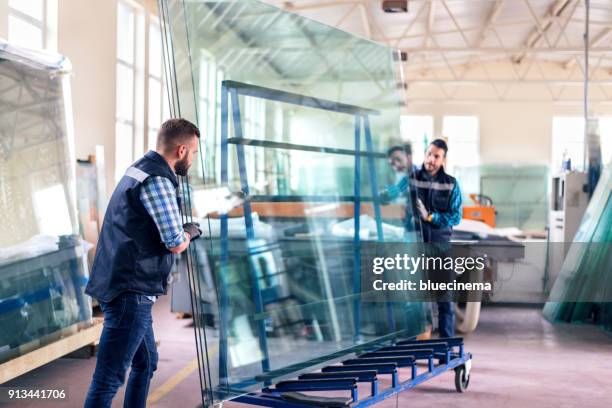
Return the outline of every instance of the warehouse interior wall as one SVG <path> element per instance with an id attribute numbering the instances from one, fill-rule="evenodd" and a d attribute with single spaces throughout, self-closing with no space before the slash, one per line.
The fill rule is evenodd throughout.
<path id="1" fill-rule="evenodd" d="M 116 96 L 117 26 L 117 1 L 71 0 L 60 0 L 58 12 L 58 52 L 69 58 L 73 66 L 72 89 L 73 112 L 75 133 L 76 157 L 84 160 L 90 155 L 95 155 L 95 145 L 104 145 L 106 169 L 107 192 L 111 192 L 115 184 L 115 154 L 117 148 L 115 138 Z M 144 12 L 157 14 L 157 6 L 154 0 L 125 1 L 140 6 Z M 146 140 L 144 135 L 139 140 L 144 151 Z M 144 105 L 146 98 L 140 94 L 140 103 Z M 137 131 L 144 133 L 144 128 L 141 124 Z"/>
<path id="2" fill-rule="evenodd" d="M 551 164 L 552 116 L 582 116 L 582 87 L 578 84 L 567 87 L 558 100 L 542 101 L 542 95 L 549 93 L 545 85 L 515 84 L 506 100 L 485 99 L 491 97 L 491 84 L 473 84 L 459 89 L 456 100 L 444 97 L 438 84 L 426 83 L 411 84 L 410 77 L 415 78 L 415 73 L 406 72 L 408 87 L 404 114 L 433 115 L 436 136 L 442 136 L 442 120 L 445 115 L 476 115 L 480 120 L 480 162 L 506 164 Z M 104 145 L 105 153 L 107 189 L 111 192 L 115 182 L 115 154 L 118 147 L 115 142 L 117 27 L 117 1 L 63 0 L 58 2 L 58 16 L 57 51 L 68 57 L 73 65 L 72 87 L 77 157 L 84 158 L 95 153 L 95 145 Z M 529 80 L 566 76 L 577 82 L 582 74 L 577 66 L 564 72 L 559 64 L 543 62 L 525 78 Z M 601 87 L 593 85 L 591 111 L 599 115 L 612 115 L 612 105 L 604 101 L 612 91 L 611 85 L 605 85 L 607 92 L 601 92 Z M 484 62 L 487 77 L 506 76 L 512 68 L 498 62 Z M 8 37 L 8 0 L 0 0 L 0 37 Z M 136 4 L 152 16 L 157 14 L 156 0 L 120 0 L 130 4 Z M 447 68 L 422 73 L 420 79 L 450 77 Z M 466 79 L 484 78 L 485 74 L 481 64 L 465 75 Z M 137 131 L 146 135 L 136 141 L 146 150 L 147 143 L 145 125 L 141 124 Z M 602 70 L 593 74 L 604 79 L 610 77 L 610 72 Z M 455 85 L 446 83 L 447 90 L 452 90 Z M 146 94 L 141 104 L 146 106 Z M 145 110 L 143 122 L 147 122 Z M 453 67 L 460 72 L 462 67 Z"/>
<path id="3" fill-rule="evenodd" d="M 9 38 L 8 37 L 8 0 L 0 0 L 0 38 L 5 39 Z"/>
<path id="4" fill-rule="evenodd" d="M 480 128 L 480 163 L 485 164 L 532 164 L 551 165 L 551 155 L 552 125 L 554 116 L 583 116 L 582 106 L 578 104 L 568 105 L 561 105 L 550 102 L 472 102 L 440 102 L 433 104 L 409 104 L 404 114 L 415 115 L 429 115 L 434 117 L 434 130 L 436 137 L 443 137 L 442 130 L 442 121 L 444 116 L 451 115 L 474 115 L 479 118 Z M 601 105 L 593 111 L 602 116 L 612 116 L 612 106 Z"/>
<path id="5" fill-rule="evenodd" d="M 80 159 L 85 159 L 90 155 L 95 155 L 95 145 L 103 145 L 105 153 L 107 189 L 112 188 L 114 169 L 110 164 L 114 163 L 115 137 L 115 72 L 116 50 L 116 2 L 108 1 L 99 2 L 76 0 L 61 0 L 59 7 L 58 51 L 70 59 L 73 69 L 73 74 L 71 78 L 76 155 Z"/>
<path id="6" fill-rule="evenodd" d="M 527 62 L 511 66 L 511 62 L 492 61 L 476 64 L 472 67 L 454 66 L 455 75 L 459 75 L 457 82 L 439 80 L 453 76 L 446 67 L 420 72 L 406 72 L 408 86 L 404 113 L 408 115 L 423 115 L 434 116 L 434 135 L 442 138 L 442 119 L 448 115 L 473 115 L 479 117 L 480 135 L 480 164 L 532 164 L 551 165 L 551 155 L 552 125 L 554 116 L 583 116 L 583 89 L 581 68 L 575 65 L 567 70 L 561 64 L 553 62 L 539 62 L 532 69 Z M 608 95 L 612 95 L 612 87 L 609 81 L 612 73 L 603 69 L 592 69 L 591 78 L 596 79 L 589 88 L 590 103 L 589 112 L 596 117 L 612 116 L 612 108 Z M 522 80 L 495 82 L 495 78 L 511 78 L 513 71 L 526 74 Z M 484 81 L 485 77 L 494 79 Z"/>

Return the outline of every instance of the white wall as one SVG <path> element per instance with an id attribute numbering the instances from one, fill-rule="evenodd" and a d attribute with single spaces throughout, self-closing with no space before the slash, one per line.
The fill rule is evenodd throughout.
<path id="1" fill-rule="evenodd" d="M 77 158 L 84 158 L 95 153 L 95 146 L 99 144 L 105 147 L 106 175 L 109 193 L 114 184 L 115 126 L 115 75 L 116 53 L 116 1 L 74 0 L 61 0 L 59 6 L 58 52 L 69 58 L 73 66 L 72 87 L 72 94 L 76 152 Z"/>
<path id="2" fill-rule="evenodd" d="M 446 115 L 474 115 L 479 117 L 480 125 L 480 159 L 483 164 L 501 163 L 534 164 L 550 165 L 551 157 L 552 116 L 582 116 L 582 106 L 557 106 L 553 103 L 535 102 L 530 103 L 525 102 L 449 103 L 438 102 L 430 104 L 410 104 L 405 111 L 407 114 L 426 115 L 433 115 L 435 132 L 437 137 L 442 136 L 442 118 Z M 612 107 L 601 106 L 595 112 L 601 115 L 612 115 Z"/>
<path id="3" fill-rule="evenodd" d="M 107 191 L 109 196 L 115 185 L 115 148 L 116 86 L 117 0 L 59 0 L 58 41 L 58 52 L 69 58 L 73 64 L 72 91 L 73 109 L 75 125 L 75 141 L 77 158 L 84 158 L 95 153 L 95 145 L 103 145 L 105 152 Z M 156 0 L 138 0 L 131 3 L 142 5 L 145 12 L 157 14 Z M 146 102 L 142 95 L 136 95 L 139 110 L 145 110 Z M 136 139 L 144 145 L 138 151 L 144 150 L 146 139 L 139 134 Z M 144 133 L 145 129 L 141 124 L 137 132 Z M 138 88 L 139 94 L 144 92 L 143 88 Z"/>
<path id="4" fill-rule="evenodd" d="M 0 38 L 4 39 L 8 39 L 8 0 L 0 0 Z"/>
<path id="5" fill-rule="evenodd" d="M 411 72 L 408 76 L 407 105 L 403 112 L 408 114 L 433 115 L 436 136 L 442 136 L 442 118 L 446 115 L 477 115 L 480 121 L 481 163 L 551 164 L 552 116 L 583 116 L 581 73 L 575 66 L 572 71 L 564 70 L 558 63 L 539 62 L 539 69 L 532 68 L 525 77 L 526 82 L 505 82 L 496 84 L 497 93 L 489 82 L 463 84 L 459 82 L 435 83 L 436 79 L 450 76 L 444 69 L 422 73 Z M 612 106 L 607 95 L 612 95 L 612 86 L 608 70 L 596 70 L 592 76 L 607 81 L 603 84 L 592 84 L 590 88 L 591 112 L 599 116 L 612 115 Z M 512 68 L 509 62 L 493 62 L 485 64 L 488 75 L 493 78 L 512 78 L 511 71 L 529 69 L 520 65 Z M 486 77 L 478 65 L 464 73 L 465 79 Z M 544 81 L 555 77 L 559 82 L 551 82 L 547 86 Z M 571 80 L 569 84 L 563 82 L 560 78 Z M 462 73 L 465 68 L 457 67 L 457 71 Z M 499 94 L 504 94 L 504 100 L 500 101 Z"/>

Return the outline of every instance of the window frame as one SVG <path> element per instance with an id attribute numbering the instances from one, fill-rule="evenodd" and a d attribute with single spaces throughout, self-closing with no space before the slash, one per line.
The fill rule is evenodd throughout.
<path id="1" fill-rule="evenodd" d="M 120 180 L 125 170 L 126 163 L 119 163 L 119 144 L 117 143 L 119 136 L 117 129 L 120 125 L 131 126 L 131 156 L 129 160 L 130 164 L 135 158 L 135 154 L 138 150 L 137 141 L 137 130 L 138 120 L 137 115 L 138 109 L 137 105 L 138 73 L 138 51 L 137 49 L 139 41 L 138 22 L 138 13 L 142 11 L 142 7 L 138 4 L 125 0 L 118 0 L 116 3 L 117 9 L 116 26 L 117 40 L 116 38 L 115 67 L 116 72 L 115 89 L 116 94 L 115 101 L 116 102 L 115 111 L 115 183 Z M 119 55 L 119 42 L 128 40 L 120 34 L 119 17 L 120 7 L 124 7 L 130 10 L 133 21 L 132 45 L 133 45 L 132 60 L 131 62 L 124 59 Z M 131 118 L 121 117 L 119 111 L 119 102 L 118 75 L 120 66 L 129 69 L 131 72 L 132 95 Z"/>
<path id="2" fill-rule="evenodd" d="M 449 150 L 449 157 L 447 160 L 447 170 L 452 173 L 456 167 L 478 167 L 481 163 L 481 143 L 480 132 L 481 128 L 480 123 L 480 117 L 477 115 L 442 115 L 442 134 L 446 140 Z M 453 140 L 452 132 L 449 132 L 446 126 L 447 120 L 452 118 L 470 118 L 475 120 L 476 124 L 476 130 L 474 138 L 462 140 Z M 469 158 L 470 161 L 468 166 L 460 162 L 458 164 L 456 158 L 460 156 L 456 153 L 459 149 L 455 148 L 459 144 L 468 145 L 473 145 L 476 159 L 472 157 Z"/>
<path id="3" fill-rule="evenodd" d="M 19 20 L 34 27 L 40 31 L 41 48 L 54 51 L 57 49 L 57 38 L 53 34 L 53 28 L 57 26 L 57 0 L 41 0 L 41 4 L 42 8 L 41 13 L 42 18 L 39 19 L 20 10 L 11 6 L 9 1 L 6 2 L 7 12 L 7 37 L 9 41 L 19 44 L 23 44 L 19 39 L 11 38 L 10 33 L 10 23 L 11 17 Z"/>
<path id="4" fill-rule="evenodd" d="M 427 144 L 434 140 L 435 130 L 435 115 L 419 114 L 407 114 L 401 116 L 400 122 L 401 130 L 401 138 L 403 143 L 410 143 L 412 150 L 413 164 L 418 167 L 423 164 L 426 147 Z M 431 127 L 430 134 L 427 135 L 426 142 L 419 148 L 419 144 L 425 141 L 423 140 L 419 140 L 421 136 L 417 135 L 414 137 L 410 136 L 410 129 L 408 128 L 409 124 L 407 122 L 411 119 L 417 119 L 415 118 L 429 120 L 431 123 Z"/>
<path id="5" fill-rule="evenodd" d="M 549 164 L 553 174 L 562 171 L 562 156 L 558 155 L 559 151 L 563 155 L 564 147 L 557 151 L 556 146 L 559 138 L 555 131 L 557 127 L 555 124 L 557 120 L 575 120 L 583 130 L 580 133 L 580 140 L 573 140 L 568 142 L 572 144 L 579 144 L 582 152 L 578 152 L 577 156 L 571 155 L 573 170 L 584 171 L 585 169 L 584 156 L 584 151 L 586 143 L 584 131 L 584 117 L 577 115 L 553 115 L 551 121 L 550 158 Z M 562 125 L 560 123 L 559 128 L 565 128 L 568 124 Z M 562 143 L 567 144 L 568 140 Z M 577 166 L 579 162 L 581 166 Z"/>

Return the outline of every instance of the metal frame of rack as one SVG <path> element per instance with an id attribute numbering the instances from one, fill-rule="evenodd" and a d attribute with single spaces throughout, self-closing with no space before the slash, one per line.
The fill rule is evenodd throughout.
<path id="1" fill-rule="evenodd" d="M 375 158 L 385 158 L 386 154 L 374 152 L 369 116 L 380 114 L 376 111 L 360 107 L 278 90 L 227 80 L 222 82 L 221 99 L 221 184 L 228 184 L 229 145 L 236 145 L 241 190 L 250 198 L 243 205 L 246 230 L 247 245 L 255 240 L 255 234 L 250 201 L 335 201 L 354 202 L 354 256 L 353 289 L 355 296 L 353 307 L 353 316 L 356 340 L 358 340 L 360 324 L 360 300 L 358 295 L 361 291 L 360 264 L 360 211 L 361 201 L 373 201 L 378 240 L 383 240 L 382 222 L 375 165 Z M 353 196 L 325 196 L 321 195 L 305 196 L 250 195 L 244 146 L 252 146 L 264 148 L 318 152 L 322 154 L 333 154 L 354 156 L 355 163 Z M 239 99 L 240 95 L 354 116 L 354 150 L 276 142 L 245 137 L 242 127 L 242 113 Z M 223 326 L 227 320 L 221 314 L 219 367 L 221 379 L 227 378 L 227 331 Z M 263 373 L 270 372 L 268 348 L 266 337 L 264 319 L 258 320 L 259 344 L 263 354 L 262 367 Z M 221 220 L 221 264 L 222 272 L 229 259 L 228 241 L 228 224 L 227 215 L 222 215 Z M 361 157 L 366 157 L 372 194 L 370 199 L 361 197 Z M 257 276 L 254 270 L 251 270 L 252 293 L 257 315 L 265 312 Z M 224 278 L 225 273 L 221 273 L 220 314 L 227 313 L 227 299 Z M 232 117 L 234 137 L 229 137 L 230 112 Z M 361 150 L 361 137 L 365 138 L 365 151 Z"/>

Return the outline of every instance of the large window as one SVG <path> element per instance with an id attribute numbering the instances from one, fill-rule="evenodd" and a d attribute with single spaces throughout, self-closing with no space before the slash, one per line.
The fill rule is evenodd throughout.
<path id="1" fill-rule="evenodd" d="M 134 154 L 135 118 L 135 94 L 136 72 L 136 8 L 126 3 L 118 2 L 117 17 L 117 55 L 116 78 L 116 121 L 115 160 L 116 164 L 115 177 L 117 182 L 123 175 L 125 170 L 132 163 Z"/>
<path id="2" fill-rule="evenodd" d="M 28 48 L 39 49 L 44 48 L 54 50 L 57 48 L 56 32 L 57 18 L 57 0 L 8 0 L 8 40 L 14 43 Z"/>
<path id="3" fill-rule="evenodd" d="M 553 172 L 561 171 L 564 157 L 570 159 L 572 169 L 584 170 L 584 118 L 580 117 L 553 117 L 551 168 Z"/>
<path id="4" fill-rule="evenodd" d="M 263 99 L 246 97 L 244 101 L 244 130 L 244 137 L 253 139 L 266 140 L 265 129 L 266 131 L 266 103 Z M 250 167 L 248 170 L 249 174 L 254 175 L 254 190 L 263 193 L 266 191 L 267 176 L 266 171 L 265 149 L 257 148 L 252 148 L 245 151 L 247 158 L 246 160 Z"/>
<path id="5" fill-rule="evenodd" d="M 413 155 L 413 163 L 418 166 L 419 166 L 423 163 L 424 153 L 429 142 L 433 141 L 434 127 L 434 121 L 432 116 L 405 115 L 401 117 L 401 124 L 402 140 L 411 144 Z"/>
<path id="6" fill-rule="evenodd" d="M 151 18 L 149 22 L 148 41 L 148 112 L 147 129 L 148 148 L 155 151 L 156 145 L 157 133 L 161 124 L 170 117 L 167 95 L 164 83 L 162 48 L 162 42 L 159 22 L 157 18 Z"/>
<path id="7" fill-rule="evenodd" d="M 604 117 L 599 119 L 599 125 L 601 144 L 602 157 L 602 161 L 604 165 L 612 165 L 612 117 Z"/>
<path id="8" fill-rule="evenodd" d="M 449 150 L 449 156 L 447 162 L 448 170 L 452 172 L 455 167 L 471 167 L 480 165 L 479 126 L 479 121 L 477 116 L 445 116 L 443 119 L 443 128 L 442 133 L 447 139 Z"/>
<path id="9" fill-rule="evenodd" d="M 553 122 L 551 162 L 553 172 L 559 172 L 562 168 L 563 157 L 571 159 L 571 168 L 581 171 L 585 171 L 584 160 L 585 150 L 584 127 L 584 117 L 554 117 Z M 602 162 L 605 166 L 611 163 L 612 155 L 612 117 L 602 117 L 597 120 L 597 124 L 599 133 L 602 158 Z"/>
<path id="10" fill-rule="evenodd" d="M 200 57 L 198 99 L 198 112 L 199 128 L 204 140 L 200 147 L 204 150 L 201 156 L 206 158 L 204 167 L 200 162 L 197 170 L 202 177 L 219 180 L 220 176 L 220 163 L 216 160 L 217 156 L 214 152 L 220 145 L 220 129 L 217 127 L 220 122 L 221 109 L 220 92 L 220 84 L 224 78 L 224 73 L 222 69 L 218 68 L 213 57 L 209 53 L 203 52 Z M 201 173 L 203 168 L 206 174 Z"/>

